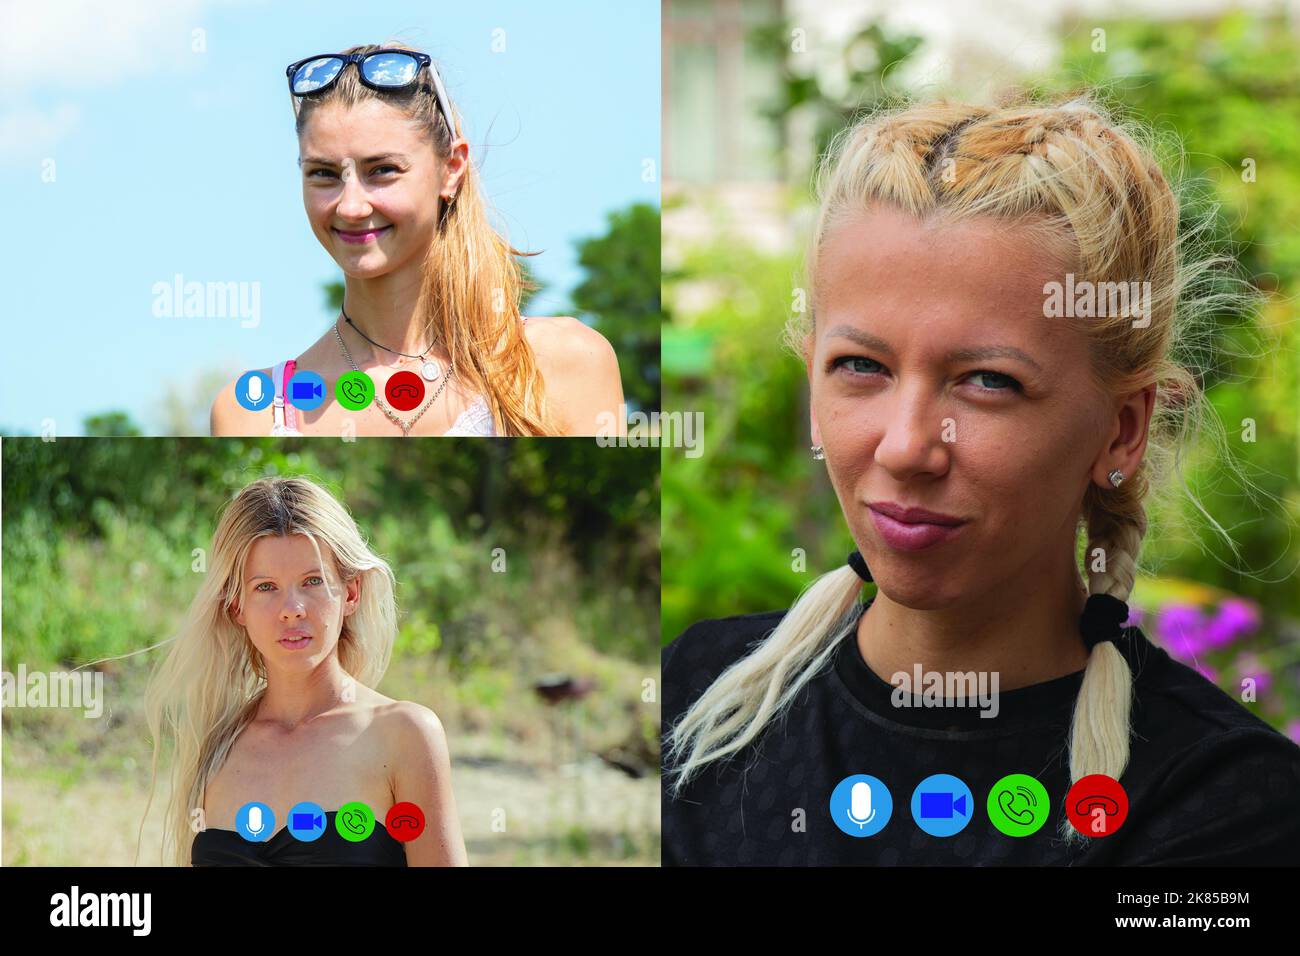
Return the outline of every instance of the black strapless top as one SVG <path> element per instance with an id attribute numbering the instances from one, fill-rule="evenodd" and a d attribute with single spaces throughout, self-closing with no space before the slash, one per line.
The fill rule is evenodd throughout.
<path id="1" fill-rule="evenodd" d="M 246 840 L 235 831 L 209 828 L 196 834 L 191 850 L 191 865 L 196 866 L 321 866 L 406 867 L 407 863 L 404 845 L 389 834 L 381 822 L 377 821 L 370 837 L 360 842 L 348 842 L 335 830 L 334 821 L 337 811 L 328 811 L 325 831 L 317 840 L 309 842 L 298 841 L 284 826 L 267 841 L 254 843 Z"/>

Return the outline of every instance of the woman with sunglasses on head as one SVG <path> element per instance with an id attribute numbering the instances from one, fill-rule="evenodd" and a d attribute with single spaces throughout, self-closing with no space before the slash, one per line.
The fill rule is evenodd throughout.
<path id="1" fill-rule="evenodd" d="M 622 392 L 617 359 L 604 336 L 572 317 L 521 317 L 519 253 L 491 227 L 463 131 L 430 56 L 414 50 L 367 45 L 301 60 L 287 67 L 299 141 L 304 202 L 312 231 L 345 273 L 345 295 L 341 313 L 328 331 L 296 358 L 261 371 L 267 386 L 250 390 L 254 412 L 242 403 L 233 382 L 218 395 L 211 412 L 212 435 L 593 435 L 621 425 Z M 333 398 L 337 380 L 356 371 L 369 375 L 373 400 L 354 411 Z M 308 370 L 323 378 L 323 402 L 306 412 L 294 406 L 293 375 Z"/>

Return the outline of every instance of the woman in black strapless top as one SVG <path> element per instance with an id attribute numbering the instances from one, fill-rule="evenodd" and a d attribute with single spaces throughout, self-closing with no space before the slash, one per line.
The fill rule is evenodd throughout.
<path id="1" fill-rule="evenodd" d="M 380 822 L 376 821 L 374 831 L 368 839 L 357 843 L 346 840 L 335 830 L 334 821 L 337 811 L 328 811 L 325 832 L 314 841 L 306 842 L 296 839 L 285 826 L 268 841 L 257 843 L 246 840 L 236 831 L 209 828 L 196 834 L 191 849 L 191 865 L 196 866 L 387 866 L 406 867 L 407 863 L 404 845 L 391 836 Z"/>
<path id="2" fill-rule="evenodd" d="M 207 573 L 179 634 L 150 685 L 145 702 L 157 760 L 164 745 L 172 751 L 172 799 L 168 806 L 163 852 L 175 865 L 462 866 L 468 862 L 457 816 L 446 735 L 435 713 L 418 703 L 391 699 L 374 690 L 389 663 L 397 628 L 393 573 L 385 561 L 371 550 L 343 504 L 308 479 L 275 477 L 256 480 L 240 491 L 223 512 L 208 551 Z M 291 808 L 306 802 L 339 809 L 351 801 L 373 808 L 375 829 L 367 839 L 350 843 L 330 825 L 316 841 L 300 841 L 286 827 L 260 843 L 247 840 L 233 827 L 240 807 L 260 802 L 275 822 L 286 822 Z M 401 843 L 380 821 L 398 804 L 412 804 L 423 818 L 423 829 Z"/>

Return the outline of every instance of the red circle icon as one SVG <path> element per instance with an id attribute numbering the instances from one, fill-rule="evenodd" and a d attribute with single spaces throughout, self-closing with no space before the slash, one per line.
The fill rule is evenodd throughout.
<path id="1" fill-rule="evenodd" d="M 385 386 L 385 396 L 389 404 L 394 408 L 401 411 L 408 411 L 420 405 L 424 398 L 425 392 L 424 382 L 415 372 L 405 371 L 399 371 L 390 377 Z"/>
<path id="2" fill-rule="evenodd" d="M 403 802 L 394 805 L 387 813 L 385 821 L 385 826 L 390 835 L 395 839 L 401 842 L 409 842 L 420 836 L 425 826 L 425 820 L 422 810 L 416 805 L 409 802 Z"/>
<path id="3" fill-rule="evenodd" d="M 1066 812 L 1071 825 L 1082 835 L 1092 838 L 1109 836 L 1120 828 L 1127 818 L 1129 806 L 1126 791 L 1115 779 L 1103 774 L 1092 774 L 1082 778 L 1071 787 L 1066 797 Z"/>

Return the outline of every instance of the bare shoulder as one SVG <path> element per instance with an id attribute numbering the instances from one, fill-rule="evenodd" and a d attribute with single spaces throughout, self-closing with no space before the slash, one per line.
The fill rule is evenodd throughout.
<path id="1" fill-rule="evenodd" d="M 221 390 L 212 405 L 210 415 L 210 431 L 212 436 L 253 436 L 269 434 L 271 427 L 271 412 L 269 408 L 254 412 L 244 408 L 237 400 L 235 392 L 238 379 L 229 382 Z M 267 368 L 259 370 L 270 376 L 272 370 Z"/>
<path id="2" fill-rule="evenodd" d="M 529 317 L 524 327 L 527 339 L 537 358 L 549 401 L 553 404 L 558 419 L 568 434 L 593 435 L 599 430 L 601 412 L 618 416 L 623 397 L 618 360 L 612 345 L 600 332 L 573 317 Z"/>
<path id="3" fill-rule="evenodd" d="M 379 709 L 378 714 L 388 738 L 398 745 L 400 752 L 409 753 L 416 747 L 440 752 L 446 750 L 446 736 L 443 726 L 434 711 L 420 704 L 410 701 L 390 701 Z"/>
<path id="4" fill-rule="evenodd" d="M 600 332 L 573 317 L 565 316 L 529 317 L 524 326 L 526 337 L 540 361 L 567 370 L 589 368 L 602 362 L 617 363 L 612 346 Z"/>
<path id="5" fill-rule="evenodd" d="M 237 379 L 227 384 L 218 395 L 212 406 L 210 420 L 211 424 L 210 431 L 213 436 L 253 436 L 270 435 L 272 426 L 272 412 L 270 407 L 254 412 L 244 409 L 234 396 Z M 299 369 L 308 368 L 319 372 L 331 381 L 337 376 L 332 374 L 334 370 L 329 361 L 334 355 L 335 346 L 331 330 L 323 334 L 305 351 L 294 359 Z M 272 377 L 273 368 L 268 367 L 258 370 Z"/>

